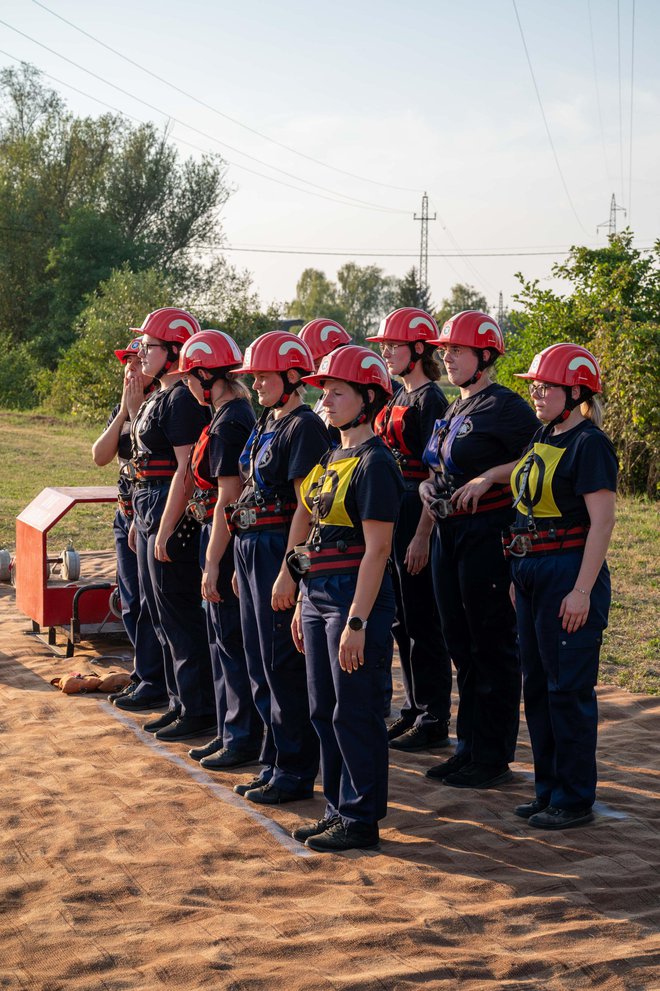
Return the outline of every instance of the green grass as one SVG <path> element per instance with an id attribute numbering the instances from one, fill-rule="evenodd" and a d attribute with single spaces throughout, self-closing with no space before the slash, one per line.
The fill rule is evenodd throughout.
<path id="1" fill-rule="evenodd" d="M 601 683 L 615 684 L 633 691 L 660 695 L 660 636 L 657 617 L 660 613 L 660 528 L 658 524 L 658 504 L 642 499 L 620 498 L 617 522 L 608 559 L 612 575 L 613 597 L 609 628 L 606 632 L 601 658 Z M 117 477 L 116 463 L 99 470 L 91 461 L 91 444 L 103 429 L 42 415 L 0 412 L 0 462 L 4 469 L 0 489 L 0 547 L 14 548 L 14 517 L 46 486 L 114 485 Z M 104 550 L 112 547 L 111 521 L 114 514 L 114 505 L 78 506 L 51 532 L 49 552 L 61 552 L 70 536 L 78 550 Z"/>

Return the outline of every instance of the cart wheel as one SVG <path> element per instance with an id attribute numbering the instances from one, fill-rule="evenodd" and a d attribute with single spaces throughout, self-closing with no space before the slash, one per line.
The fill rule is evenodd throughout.
<path id="1" fill-rule="evenodd" d="M 119 589 L 115 586 L 109 597 L 109 611 L 118 619 L 122 619 L 122 610 Z"/>
<path id="2" fill-rule="evenodd" d="M 11 564 L 11 556 L 8 550 L 4 549 L 0 549 L 0 582 L 10 582 Z"/>
<path id="3" fill-rule="evenodd" d="M 71 543 L 62 553 L 61 557 L 62 561 L 61 570 L 61 575 L 64 580 L 75 582 L 80 578 L 81 568 L 80 556 Z"/>
<path id="4" fill-rule="evenodd" d="M 16 577 L 17 573 L 16 566 L 16 556 L 12 556 L 10 564 L 10 581 L 12 586 L 16 587 Z"/>

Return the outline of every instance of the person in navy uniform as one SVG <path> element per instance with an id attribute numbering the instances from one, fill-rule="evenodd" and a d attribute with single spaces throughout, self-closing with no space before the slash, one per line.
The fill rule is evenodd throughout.
<path id="1" fill-rule="evenodd" d="M 227 505 L 227 516 L 235 534 L 235 581 L 239 599 L 242 633 L 254 701 L 266 729 L 261 756 L 263 767 L 255 778 L 233 789 L 256 804 L 271 805 L 311 798 L 319 763 L 318 740 L 310 721 L 305 666 L 292 641 L 291 624 L 297 589 L 287 567 L 286 554 L 300 538 L 290 529 L 302 481 L 330 444 L 323 421 L 300 399 L 301 375 L 313 371 L 313 359 L 308 347 L 298 336 L 281 330 L 262 334 L 246 349 L 244 363 L 236 372 L 254 375 L 254 388 L 263 411 L 240 457 L 240 467 L 243 489 L 237 502 Z"/>
<path id="2" fill-rule="evenodd" d="M 527 380 L 538 418 L 543 425 L 524 457 L 512 468 L 511 481 L 518 515 L 505 544 L 511 567 L 523 673 L 524 708 L 534 755 L 535 799 L 514 809 L 516 814 L 540 829 L 561 829 L 590 823 L 596 792 L 597 699 L 595 691 L 603 632 L 607 625 L 611 595 L 609 571 L 605 559 L 614 524 L 618 463 L 613 445 L 600 428 L 602 417 L 597 395 L 602 391 L 599 365 L 593 355 L 583 347 L 568 342 L 550 346 L 534 357 L 528 372 L 518 376 Z"/>
<path id="3" fill-rule="evenodd" d="M 213 419 L 203 430 L 193 449 L 190 462 L 194 488 L 187 512 L 201 523 L 200 562 L 202 569 L 201 591 L 206 607 L 215 695 L 217 726 L 216 736 L 208 744 L 189 750 L 189 756 L 209 771 L 258 763 L 264 727 L 253 702 L 241 634 L 239 603 L 232 587 L 233 565 L 233 537 L 228 528 L 224 511 L 227 504 L 240 495 L 239 458 L 256 421 L 246 386 L 231 375 L 231 371 L 241 365 L 243 356 L 234 339 L 220 330 L 208 329 L 195 334 L 181 348 L 180 365 L 189 389 L 199 403 L 213 409 Z"/>
<path id="4" fill-rule="evenodd" d="M 494 466 L 519 456 L 536 430 L 536 419 L 528 405 L 520 396 L 491 380 L 490 369 L 504 349 L 502 332 L 493 317 L 478 311 L 463 311 L 446 322 L 434 343 L 439 345 L 450 383 L 460 388 L 460 395 L 437 423 L 423 456 L 432 476 L 420 486 L 420 494 L 436 519 L 436 539 L 433 549 L 433 576 L 444 637 L 456 670 L 459 701 L 457 720 L 457 747 L 453 756 L 425 773 L 457 788 L 490 788 L 509 780 L 518 732 L 521 680 L 514 611 L 508 595 L 509 575 L 501 550 L 501 530 L 514 518 L 509 484 L 496 484 L 474 505 L 466 484 Z"/>
<path id="5" fill-rule="evenodd" d="M 405 489 L 394 533 L 393 550 L 393 581 L 397 605 L 393 635 L 398 646 L 405 696 L 400 715 L 387 729 L 392 749 L 412 752 L 449 746 L 448 730 L 451 704 L 452 673 L 450 658 L 445 646 L 434 593 L 431 569 L 429 564 L 433 519 L 423 508 L 418 485 L 429 476 L 421 458 L 436 421 L 444 415 L 448 403 L 438 383 L 440 368 L 434 357 L 435 348 L 426 342 L 440 333 L 433 317 L 419 308 L 405 307 L 393 311 L 381 323 L 377 333 L 366 340 L 378 343 L 390 376 L 401 376 L 403 383 L 375 419 L 374 429 L 392 451 L 403 476 Z"/>
<path id="6" fill-rule="evenodd" d="M 183 383 L 178 365 L 181 345 L 200 328 L 196 319 L 184 310 L 168 306 L 148 314 L 142 326 L 141 360 L 143 372 L 158 380 L 162 387 L 151 395 L 140 408 L 131 425 L 134 481 L 134 518 L 129 537 L 137 553 L 141 593 L 162 648 L 162 657 L 166 692 L 165 697 L 154 697 L 152 686 L 140 685 L 121 707 L 135 710 L 170 703 L 167 713 L 147 722 L 144 728 L 165 741 L 186 740 L 215 729 L 214 696 L 206 622 L 201 602 L 198 545 L 193 541 L 173 560 L 174 549 L 168 543 L 187 505 L 187 470 L 190 453 L 209 417 Z"/>
<path id="7" fill-rule="evenodd" d="M 306 343 L 312 354 L 316 370 L 324 356 L 328 354 L 336 348 L 352 343 L 352 338 L 342 325 L 335 321 L 327 318 L 315 318 L 303 326 L 299 333 L 300 338 Z M 321 396 L 314 406 L 314 412 L 321 417 L 326 426 L 333 446 L 338 446 L 340 442 L 339 432 L 330 424 L 323 403 Z"/>
<path id="8" fill-rule="evenodd" d="M 387 813 L 388 745 L 384 711 L 390 632 L 395 613 L 395 602 L 390 575 L 386 568 L 403 487 L 401 475 L 389 449 L 372 431 L 372 420 L 392 389 L 384 362 L 369 349 L 348 344 L 323 358 L 316 375 L 306 376 L 304 381 L 324 389 L 323 403 L 331 423 L 341 431 L 341 446 L 326 453 L 308 474 L 301 488 L 301 503 L 291 529 L 306 534 L 305 542 L 295 547 L 289 557 L 290 567 L 302 579 L 292 627 L 295 644 L 306 657 L 312 722 L 320 740 L 322 781 L 327 805 L 322 820 L 295 829 L 292 836 L 314 850 L 338 852 L 355 848 L 375 848 L 379 842 L 378 823 Z"/>
<path id="9" fill-rule="evenodd" d="M 123 689 L 108 696 L 109 701 L 131 694 L 142 679 L 136 648 L 139 639 L 141 658 L 146 652 L 147 658 L 160 658 L 161 651 L 147 612 L 143 613 L 141 628 L 139 634 L 140 602 L 137 557 L 127 541 L 133 516 L 132 483 L 128 475 L 120 470 L 118 482 L 118 504 L 113 523 L 114 540 L 117 560 L 117 586 L 121 604 L 122 618 L 127 635 L 134 650 L 134 667 L 129 684 Z M 97 466 L 108 465 L 116 456 L 121 470 L 131 461 L 130 423 L 145 398 L 155 387 L 153 381 L 142 373 L 139 352 L 140 338 L 135 338 L 124 348 L 113 352 L 125 369 L 121 400 L 112 410 L 105 429 L 93 444 L 92 457 Z"/>

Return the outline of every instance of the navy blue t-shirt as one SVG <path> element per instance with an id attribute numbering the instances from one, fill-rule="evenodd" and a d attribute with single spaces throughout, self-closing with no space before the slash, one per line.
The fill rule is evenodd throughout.
<path id="1" fill-rule="evenodd" d="M 196 443 L 204 426 L 210 421 L 208 407 L 202 407 L 192 395 L 182 381 L 177 381 L 173 386 L 158 390 L 148 397 L 141 407 L 132 423 L 131 433 L 133 457 L 149 452 L 158 458 L 174 458 L 174 448 Z"/>
<path id="2" fill-rule="evenodd" d="M 302 483 L 301 496 L 308 510 L 313 513 L 313 500 L 320 495 L 319 523 L 322 542 L 333 543 L 340 540 L 356 542 L 363 540 L 362 520 L 371 520 L 394 523 L 398 515 L 404 485 L 400 471 L 389 449 L 380 438 L 374 437 L 354 448 L 334 448 L 312 469 Z"/>
<path id="3" fill-rule="evenodd" d="M 472 397 L 454 400 L 442 419 L 437 421 L 423 456 L 424 463 L 435 472 L 441 472 L 444 463 L 447 481 L 456 488 L 492 467 L 512 461 L 526 449 L 538 427 L 538 421 L 528 403 L 511 390 L 498 384 L 492 384 Z"/>
<path id="4" fill-rule="evenodd" d="M 240 456 L 240 474 L 248 492 L 256 487 L 266 497 L 273 498 L 277 496 L 285 501 L 295 501 L 294 479 L 304 478 L 330 446 L 327 429 L 320 418 L 305 404 L 277 419 L 274 418 L 272 411 L 254 428 Z"/>
<path id="5" fill-rule="evenodd" d="M 251 403 L 245 398 L 235 398 L 222 406 L 215 414 L 209 428 L 209 472 L 211 478 L 239 476 L 239 459 L 254 426 L 256 418 Z"/>
<path id="6" fill-rule="evenodd" d="M 567 431 L 548 436 L 541 442 L 542 428 L 538 432 L 528 450 L 512 471 L 511 480 L 514 496 L 518 496 L 523 474 L 523 467 L 532 454 L 534 462 L 529 475 L 526 495 L 517 507 L 518 517 L 515 524 L 523 526 L 526 522 L 529 505 L 537 522 L 542 520 L 544 525 L 561 522 L 562 526 L 588 525 L 590 520 L 583 495 L 602 490 L 617 491 L 618 460 L 613 446 L 608 436 L 588 419 Z"/>

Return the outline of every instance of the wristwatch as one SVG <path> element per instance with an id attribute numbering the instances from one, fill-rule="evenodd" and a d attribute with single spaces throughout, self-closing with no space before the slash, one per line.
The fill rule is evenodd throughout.
<path id="1" fill-rule="evenodd" d="M 366 629 L 367 625 L 367 620 L 363 620 L 357 616 L 353 616 L 348 618 L 347 624 L 348 628 L 355 632 L 360 631 Z"/>

